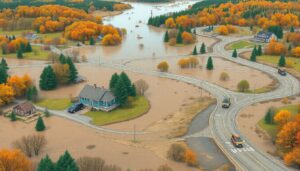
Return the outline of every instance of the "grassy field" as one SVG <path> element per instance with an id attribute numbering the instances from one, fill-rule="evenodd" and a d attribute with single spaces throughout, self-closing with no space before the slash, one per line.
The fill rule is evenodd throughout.
<path id="1" fill-rule="evenodd" d="M 30 52 L 23 53 L 23 59 L 38 60 L 47 60 L 48 58 L 49 53 L 50 55 L 50 51 L 45 51 L 47 50 L 42 49 L 42 47 L 38 46 L 32 46 L 32 50 L 34 51 Z M 8 58 L 17 58 L 17 54 L 16 53 L 12 53 L 10 54 L 2 55 L 3 57 Z"/>
<path id="2" fill-rule="evenodd" d="M 3 30 L 1 27 L 0 29 L 0 35 L 6 35 L 10 36 L 14 35 L 17 36 L 21 36 L 22 34 L 22 33 L 35 32 L 32 30 L 12 30 L 14 31 L 7 30 Z"/>
<path id="3" fill-rule="evenodd" d="M 87 112 L 85 115 L 91 118 L 92 118 L 92 124 L 99 125 L 105 125 L 128 120 L 133 119 L 142 115 L 149 110 L 150 106 L 149 102 L 148 101 L 145 97 L 141 96 L 139 97 L 137 97 L 132 103 L 130 107 L 120 107 L 110 112 L 94 111 Z"/>
<path id="4" fill-rule="evenodd" d="M 273 64 L 273 65 L 277 65 L 279 60 L 279 56 L 263 55 L 264 56 L 259 56 L 258 59 L 260 61 Z M 290 61 L 294 64 L 292 64 L 293 68 L 294 69 L 299 72 L 300 72 L 300 58 L 290 57 L 286 57 L 286 62 Z"/>
<path id="5" fill-rule="evenodd" d="M 226 47 L 227 50 L 239 49 L 246 48 L 253 48 L 255 44 L 249 41 L 242 40 L 240 41 L 234 42 L 230 44 L 227 46 Z"/>
<path id="6" fill-rule="evenodd" d="M 69 98 L 63 98 L 59 99 L 44 99 L 36 103 L 36 105 L 47 108 L 51 110 L 64 110 L 68 108 L 72 104 Z"/>
<path id="7" fill-rule="evenodd" d="M 270 136 L 275 137 L 277 132 L 277 125 L 275 124 L 267 124 L 264 122 L 264 118 L 263 118 L 258 122 L 258 126 L 260 127 L 267 132 Z M 277 109 L 277 111 L 282 110 L 287 110 L 289 111 L 294 115 L 298 114 L 298 110 L 297 105 L 287 105 L 282 107 L 281 107 Z"/>

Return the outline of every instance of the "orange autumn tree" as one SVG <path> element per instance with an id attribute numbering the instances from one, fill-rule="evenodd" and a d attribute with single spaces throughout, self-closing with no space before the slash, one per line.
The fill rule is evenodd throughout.
<path id="1" fill-rule="evenodd" d="M 284 44 L 281 43 L 276 41 L 275 39 L 272 39 L 269 44 L 265 47 L 265 53 L 269 55 L 278 55 L 285 54 L 287 50 Z"/>
<path id="2" fill-rule="evenodd" d="M 15 95 L 14 89 L 10 86 L 4 84 L 0 84 L 0 106 L 2 106 L 11 102 L 13 99 Z"/>
<path id="3" fill-rule="evenodd" d="M 185 162 L 190 166 L 197 166 L 198 164 L 197 157 L 195 153 L 191 150 L 186 150 L 185 155 Z"/>
<path id="4" fill-rule="evenodd" d="M 165 27 L 170 28 L 175 28 L 176 26 L 176 24 L 173 18 L 172 17 L 168 18 L 165 22 Z"/>
<path id="5" fill-rule="evenodd" d="M 169 64 L 165 61 L 160 62 L 157 66 L 157 69 L 161 71 L 162 72 L 167 72 L 169 68 Z"/>
<path id="6" fill-rule="evenodd" d="M 191 33 L 184 31 L 182 34 L 183 43 L 186 44 L 191 44 L 195 42 L 195 38 L 194 37 Z"/>
<path id="7" fill-rule="evenodd" d="M 11 150 L 4 149 L 0 150 L 0 162 L 2 166 L 4 169 L 4 171 L 31 171 L 32 169 L 31 163 L 29 159 L 27 159 L 25 155 L 19 150 Z"/>
<path id="8" fill-rule="evenodd" d="M 289 121 L 292 117 L 291 111 L 290 113 L 288 110 L 280 110 L 279 113 L 278 111 L 274 117 L 274 121 L 280 124 L 278 125 L 281 127 Z"/>
<path id="9" fill-rule="evenodd" d="M 292 55 L 295 57 L 300 57 L 300 46 L 293 48 L 292 51 Z"/>
<path id="10" fill-rule="evenodd" d="M 130 9 L 132 7 L 128 4 L 114 4 L 113 7 L 114 10 L 118 11 L 122 11 L 128 9 Z"/>
<path id="11" fill-rule="evenodd" d="M 300 147 L 298 147 L 294 148 L 291 152 L 287 153 L 284 157 L 284 161 L 286 165 L 293 165 L 295 164 L 300 165 Z"/>
<path id="12" fill-rule="evenodd" d="M 19 97 L 25 95 L 27 88 L 29 88 L 32 84 L 31 78 L 26 74 L 22 77 L 16 76 L 12 76 L 8 78 L 7 83 L 7 85 L 12 87 L 14 91 L 16 96 Z"/>

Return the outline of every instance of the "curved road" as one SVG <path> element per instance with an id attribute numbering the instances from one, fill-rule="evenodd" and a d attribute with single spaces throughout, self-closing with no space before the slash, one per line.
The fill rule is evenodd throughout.
<path id="1" fill-rule="evenodd" d="M 225 45 L 231 42 L 251 38 L 249 37 L 244 37 L 236 38 L 220 36 L 213 37 L 222 40 L 213 46 L 213 52 L 205 55 L 221 57 L 226 59 L 264 72 L 272 76 L 278 80 L 279 84 L 278 88 L 275 90 L 270 92 L 259 94 L 247 94 L 234 92 L 208 82 L 187 76 L 185 76 L 169 73 L 163 73 L 156 71 L 146 71 L 139 67 L 131 67 L 127 66 L 121 61 L 118 62 L 113 60 L 107 61 L 102 61 L 101 66 L 125 70 L 142 74 L 172 79 L 192 84 L 208 91 L 217 98 L 217 106 L 209 118 L 209 127 L 205 129 L 205 135 L 210 135 L 216 142 L 220 148 L 233 163 L 236 166 L 237 170 L 249 170 L 258 171 L 262 170 L 283 171 L 290 170 L 292 169 L 287 167 L 278 159 L 257 149 L 252 143 L 248 141 L 246 135 L 241 135 L 245 141 L 245 148 L 237 149 L 232 146 L 230 142 L 230 137 L 232 133 L 236 133 L 241 134 L 236 123 L 236 117 L 240 110 L 252 104 L 264 101 L 295 95 L 300 92 L 300 83 L 296 78 L 289 74 L 285 77 L 278 75 L 276 69 L 262 64 L 252 62 L 244 59 L 231 57 L 231 51 L 227 51 L 224 49 Z M 230 96 L 232 100 L 232 106 L 228 109 L 224 109 L 220 106 L 224 96 Z M 42 66 L 40 65 L 26 65 L 24 66 L 10 66 L 11 68 L 16 67 L 27 67 Z M 195 137 L 204 135 L 200 132 L 191 135 Z M 114 131 L 103 129 L 103 131 L 123 133 L 122 131 Z M 89 64 L 100 65 L 95 61 L 89 61 Z M 71 120 L 85 124 L 81 120 L 75 119 Z M 56 49 L 51 49 L 57 53 L 62 53 Z M 125 134 L 132 134 L 129 132 L 125 132 Z"/>

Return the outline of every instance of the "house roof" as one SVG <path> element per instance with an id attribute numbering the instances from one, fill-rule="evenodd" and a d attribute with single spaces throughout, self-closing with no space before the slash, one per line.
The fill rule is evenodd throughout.
<path id="1" fill-rule="evenodd" d="M 111 91 L 101 87 L 98 87 L 89 85 L 85 85 L 85 86 L 81 91 L 79 95 L 80 98 L 85 98 L 96 101 L 105 101 L 107 102 L 112 100 L 116 98 L 115 97 Z"/>
<path id="2" fill-rule="evenodd" d="M 33 109 L 35 109 L 35 107 L 32 103 L 28 102 L 24 102 L 22 103 L 17 105 L 12 109 L 16 109 L 21 110 L 25 112 L 28 112 L 32 110 Z"/>
<path id="3" fill-rule="evenodd" d="M 274 34 L 272 32 L 264 31 L 260 31 L 256 36 L 260 38 L 264 38 L 267 39 L 272 38 L 270 37 Z"/>

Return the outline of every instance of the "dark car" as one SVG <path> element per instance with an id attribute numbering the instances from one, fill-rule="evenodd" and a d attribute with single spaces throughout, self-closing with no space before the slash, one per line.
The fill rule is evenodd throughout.
<path id="1" fill-rule="evenodd" d="M 225 97 L 222 102 L 222 108 L 229 108 L 231 104 L 230 98 L 229 97 Z"/>
<path id="2" fill-rule="evenodd" d="M 236 134 L 232 134 L 231 139 L 232 144 L 236 147 L 238 148 L 242 148 L 243 146 L 244 141 L 242 140 L 240 136 Z"/>
<path id="3" fill-rule="evenodd" d="M 286 76 L 287 74 L 285 70 L 286 69 L 280 68 L 278 68 L 278 74 L 283 75 L 281 76 Z"/>
<path id="4" fill-rule="evenodd" d="M 72 105 L 68 110 L 69 113 L 74 113 L 79 111 L 83 109 L 84 105 L 81 103 L 76 103 Z"/>

